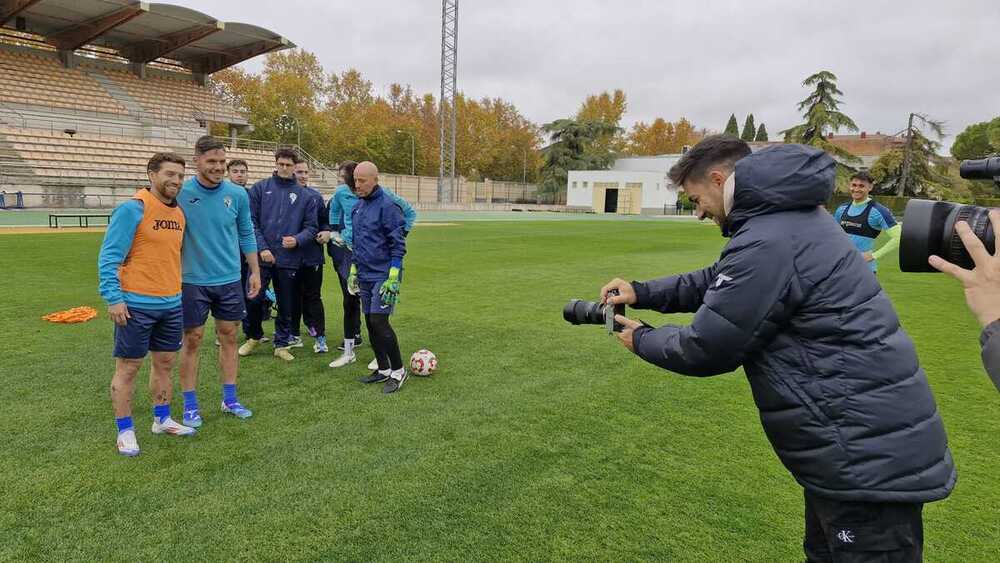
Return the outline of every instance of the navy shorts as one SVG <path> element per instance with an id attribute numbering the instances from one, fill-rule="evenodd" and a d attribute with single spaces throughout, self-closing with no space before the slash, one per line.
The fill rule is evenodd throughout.
<path id="1" fill-rule="evenodd" d="M 360 296 L 362 307 L 362 313 L 367 314 L 380 314 L 391 315 L 394 311 L 394 307 L 384 304 L 379 293 L 380 288 L 387 279 L 382 279 L 374 282 L 371 282 L 359 280 Z"/>
<path id="2" fill-rule="evenodd" d="M 183 322 L 185 330 L 205 325 L 210 310 L 213 317 L 218 320 L 229 321 L 242 321 L 246 315 L 246 306 L 241 282 L 237 281 L 228 284 L 213 286 L 204 286 L 186 283 L 182 284 Z"/>
<path id="3" fill-rule="evenodd" d="M 183 336 L 183 307 L 163 310 L 140 309 L 128 307 L 130 317 L 125 326 L 114 325 L 114 358 L 142 359 L 150 352 L 177 352 L 181 348 Z"/>

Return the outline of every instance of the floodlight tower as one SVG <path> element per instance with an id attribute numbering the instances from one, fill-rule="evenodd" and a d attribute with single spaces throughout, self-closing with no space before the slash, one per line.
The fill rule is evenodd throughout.
<path id="1" fill-rule="evenodd" d="M 456 189 L 455 151 L 456 147 L 456 115 L 455 100 L 457 68 L 458 27 L 457 20 L 458 0 L 442 0 L 441 65 L 441 89 L 439 105 L 440 133 L 440 165 L 438 187 L 438 201 L 444 203 L 451 202 Z"/>

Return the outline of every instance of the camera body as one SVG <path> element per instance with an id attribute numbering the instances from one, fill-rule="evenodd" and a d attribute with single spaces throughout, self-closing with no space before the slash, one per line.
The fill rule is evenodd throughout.
<path id="1" fill-rule="evenodd" d="M 965 220 L 990 254 L 995 253 L 995 238 L 991 222 L 988 217 L 989 208 L 949 202 L 913 199 L 908 202 L 905 210 L 899 256 L 901 270 L 905 272 L 937 272 L 928 264 L 928 259 L 932 254 L 967 269 L 974 268 L 974 263 L 954 229 L 957 222 Z M 1000 157 L 961 161 L 960 174 L 964 179 L 993 180 L 1000 187 Z"/>
<path id="2" fill-rule="evenodd" d="M 585 324 L 604 325 L 608 333 L 621 332 L 624 326 L 614 320 L 615 315 L 625 315 L 625 305 L 602 305 L 598 303 L 577 299 L 573 299 L 563 309 L 564 320 L 575 325 Z M 608 295 L 619 295 L 618 290 L 612 290 Z"/>

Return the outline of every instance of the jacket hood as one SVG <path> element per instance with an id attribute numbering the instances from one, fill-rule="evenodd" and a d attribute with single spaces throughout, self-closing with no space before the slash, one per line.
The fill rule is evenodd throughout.
<path id="1" fill-rule="evenodd" d="M 835 187 L 835 161 L 825 151 L 809 146 L 794 144 L 782 144 L 766 148 L 739 160 L 735 167 L 735 188 L 732 212 L 727 217 L 728 232 L 735 232 L 749 219 L 755 216 L 784 211 L 817 207 L 824 204 L 830 197 Z"/>

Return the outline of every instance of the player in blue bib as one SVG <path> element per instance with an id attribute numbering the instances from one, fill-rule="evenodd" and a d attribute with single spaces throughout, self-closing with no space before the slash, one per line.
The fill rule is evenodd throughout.
<path id="1" fill-rule="evenodd" d="M 850 190 L 852 202 L 841 204 L 834 213 L 834 217 L 851 239 L 855 246 L 862 254 L 873 272 L 877 272 L 877 260 L 898 248 L 901 235 L 901 228 L 888 208 L 872 200 L 869 195 L 873 185 L 871 176 L 865 171 L 859 171 L 851 177 Z M 873 251 L 876 239 L 884 232 L 890 237 L 885 244 L 877 250 Z"/>

